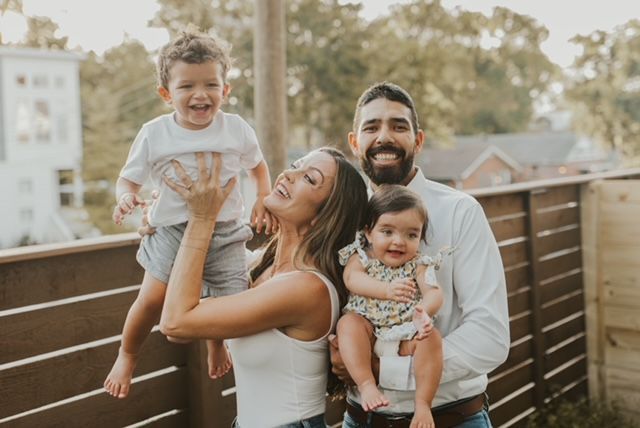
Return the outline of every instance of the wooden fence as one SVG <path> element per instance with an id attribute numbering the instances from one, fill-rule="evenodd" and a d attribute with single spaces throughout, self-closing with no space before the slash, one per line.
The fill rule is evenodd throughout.
<path id="1" fill-rule="evenodd" d="M 101 386 L 117 353 L 123 320 L 138 290 L 142 275 L 134 257 L 138 242 L 134 235 L 127 234 L 63 244 L 31 247 L 0 251 L 0 426 L 23 427 L 149 426 L 170 427 L 228 427 L 235 413 L 235 400 L 231 375 L 215 383 L 207 379 L 203 345 L 197 343 L 187 346 L 170 344 L 155 330 L 143 348 L 129 399 L 117 400 L 104 393 Z M 640 169 L 624 172 L 507 186 L 499 189 L 473 192 L 484 208 L 500 246 L 507 278 L 512 345 L 508 360 L 490 375 L 491 416 L 495 426 L 518 426 L 537 407 L 554 394 L 569 397 L 586 394 L 588 390 L 580 222 L 580 187 L 595 179 L 640 176 Z M 341 403 L 332 403 L 328 413 L 329 423 L 339 423 Z"/>
<path id="2" fill-rule="evenodd" d="M 615 401 L 632 420 L 640 422 L 640 223 L 640 180 L 613 180 L 592 183 L 584 192 L 583 215 L 584 222 L 583 239 L 585 258 L 585 285 L 590 394 L 600 400 Z"/>

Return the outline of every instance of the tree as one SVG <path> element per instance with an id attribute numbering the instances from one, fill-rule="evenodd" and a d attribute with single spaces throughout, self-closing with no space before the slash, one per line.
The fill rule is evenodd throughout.
<path id="1" fill-rule="evenodd" d="M 67 48 L 68 37 L 66 36 L 58 38 L 55 35 L 59 28 L 58 24 L 47 17 L 34 16 L 32 17 L 27 17 L 27 21 L 28 29 L 23 42 L 20 44 L 26 46 L 40 49 L 57 50 L 63 50 Z"/>
<path id="2" fill-rule="evenodd" d="M 80 70 L 83 119 L 84 148 L 83 177 L 87 184 L 87 191 L 85 195 L 85 205 L 94 223 L 104 233 L 113 233 L 122 232 L 121 228 L 115 226 L 111 220 L 111 212 L 114 202 L 112 189 L 120 169 L 124 163 L 131 144 L 142 124 L 167 111 L 156 92 L 154 65 L 145 47 L 139 41 L 125 40 L 122 44 L 105 52 L 104 57 L 99 57 L 92 52 L 82 64 Z"/>
<path id="3" fill-rule="evenodd" d="M 570 83 L 567 92 L 567 97 L 573 104 L 577 112 L 577 124 L 580 129 L 596 139 L 603 145 L 617 149 L 622 154 L 628 164 L 640 164 L 640 20 L 632 20 L 610 32 L 597 31 L 585 36 L 576 36 L 571 40 L 582 47 L 582 53 L 576 60 L 573 67 L 575 76 Z"/>
<path id="4" fill-rule="evenodd" d="M 19 14 L 23 14 L 23 9 L 22 0 L 0 0 L 0 18 L 8 11 L 15 12 Z M 2 31 L 0 31 L 0 45 L 5 44 L 2 35 Z"/>
<path id="5" fill-rule="evenodd" d="M 412 93 L 422 120 L 422 126 L 433 139 L 447 140 L 454 134 L 514 132 L 524 129 L 529 124 L 534 97 L 545 91 L 555 72 L 555 67 L 540 50 L 539 45 L 547 36 L 547 30 L 531 18 L 523 16 L 504 8 L 496 8 L 490 17 L 460 9 L 453 11 L 446 10 L 438 0 L 426 1 L 417 0 L 411 3 L 394 7 L 389 15 L 372 22 L 371 55 L 370 80 L 391 80 L 397 82 Z M 494 43 L 487 46 L 486 39 Z"/>
<path id="6" fill-rule="evenodd" d="M 206 33 L 212 32 L 232 44 L 232 56 L 235 60 L 233 68 L 228 76 L 232 89 L 228 104 L 224 106 L 224 110 L 241 114 L 246 118 L 251 118 L 253 110 L 253 39 L 252 2 L 248 0 L 158 0 L 160 8 L 148 25 L 152 27 L 166 29 L 173 40 L 180 32 L 190 27 Z"/>
<path id="7" fill-rule="evenodd" d="M 336 0 L 291 0 L 287 15 L 288 40 L 287 53 L 287 65 L 289 120 L 290 130 L 303 130 L 304 145 L 307 149 L 326 144 L 333 144 L 347 150 L 345 134 L 351 127 L 355 103 L 362 90 L 362 78 L 367 72 L 368 66 L 366 53 L 368 36 L 366 23 L 358 16 L 361 5 L 341 4 Z M 314 139 L 314 130 L 319 134 Z"/>

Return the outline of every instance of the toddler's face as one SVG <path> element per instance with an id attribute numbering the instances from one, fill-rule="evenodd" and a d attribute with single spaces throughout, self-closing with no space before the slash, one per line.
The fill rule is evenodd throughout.
<path id="1" fill-rule="evenodd" d="M 377 259 L 383 262 L 386 266 L 393 267 L 401 266 L 416 256 L 419 247 L 424 219 L 417 210 L 413 209 L 403 211 L 386 213 L 381 215 L 372 229 L 365 231 L 365 235 L 371 246 L 373 256 Z"/>
<path id="2" fill-rule="evenodd" d="M 217 62 L 211 61 L 200 64 L 192 64 L 181 61 L 177 61 L 171 68 L 168 88 L 159 88 L 159 93 L 165 101 L 173 106 L 176 112 L 176 119 L 179 125 L 187 129 L 197 130 L 206 128 L 212 121 L 229 91 L 229 86 L 225 84 L 222 75 L 222 68 Z"/>

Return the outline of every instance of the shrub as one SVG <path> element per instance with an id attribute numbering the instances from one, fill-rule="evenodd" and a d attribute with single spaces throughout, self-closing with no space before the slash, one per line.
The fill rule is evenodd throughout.
<path id="1" fill-rule="evenodd" d="M 610 404 L 599 402 L 590 401 L 584 397 L 579 400 L 572 402 L 563 399 L 553 400 L 539 410 L 530 415 L 526 425 L 527 428 L 602 428 L 606 427 L 627 428 L 634 428 L 639 426 L 631 421 L 623 415 L 618 407 L 614 403 Z"/>

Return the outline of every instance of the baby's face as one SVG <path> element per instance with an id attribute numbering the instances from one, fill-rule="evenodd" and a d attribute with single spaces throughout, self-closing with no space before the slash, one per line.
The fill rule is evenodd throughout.
<path id="1" fill-rule="evenodd" d="M 370 244 L 374 258 L 383 262 L 386 266 L 393 267 L 401 266 L 416 256 L 420 243 L 422 227 L 425 219 L 420 214 L 417 210 L 413 209 L 403 211 L 386 213 L 381 215 L 372 229 L 365 232 L 365 236 Z"/>
<path id="2" fill-rule="evenodd" d="M 199 64 L 192 64 L 182 61 L 178 61 L 170 68 L 168 88 L 159 88 L 159 93 L 166 102 L 172 105 L 176 112 L 176 119 L 179 125 L 187 129 L 197 130 L 206 128 L 212 121 L 219 109 L 224 99 L 229 94 L 229 86 L 225 84 L 222 74 L 222 68 L 217 62 L 211 61 Z"/>

